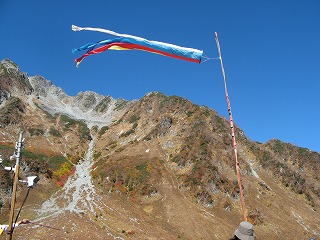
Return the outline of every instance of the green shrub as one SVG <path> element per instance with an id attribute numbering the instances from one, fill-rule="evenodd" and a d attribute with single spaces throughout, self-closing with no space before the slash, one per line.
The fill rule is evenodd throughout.
<path id="1" fill-rule="evenodd" d="M 81 136 L 82 138 L 86 139 L 90 139 L 91 135 L 90 134 L 90 130 L 85 123 L 84 123 L 80 121 L 79 120 L 79 125 Z"/>
<path id="2" fill-rule="evenodd" d="M 137 128 L 138 124 L 139 123 L 134 123 L 132 127 L 133 130 Z"/>
<path id="3" fill-rule="evenodd" d="M 61 115 L 60 118 L 61 121 L 65 123 L 64 128 L 65 130 L 69 130 L 71 126 L 75 126 L 78 125 L 78 129 L 80 133 L 82 138 L 85 139 L 90 139 L 90 130 L 84 122 L 79 120 L 75 120 L 71 118 L 70 117 L 65 115 Z"/>
<path id="4" fill-rule="evenodd" d="M 207 118 L 210 114 L 210 109 L 208 107 L 204 106 L 202 107 L 204 107 L 203 112 L 203 113 Z"/>
<path id="5" fill-rule="evenodd" d="M 31 159 L 40 161 L 41 162 L 45 162 L 47 158 L 47 156 L 43 154 L 37 154 L 27 150 L 23 150 L 22 155 L 22 157 Z"/>
<path id="6" fill-rule="evenodd" d="M 140 118 L 139 116 L 133 115 L 132 115 L 129 120 L 129 123 L 133 123 L 137 122 Z"/>
<path id="7" fill-rule="evenodd" d="M 136 131 L 133 129 L 131 129 L 126 132 L 120 135 L 120 137 L 126 137 L 130 135 Z"/>
<path id="8" fill-rule="evenodd" d="M 54 157 L 49 157 L 48 159 L 48 163 L 50 167 L 54 170 L 58 169 L 63 163 L 67 162 L 67 159 L 65 157 L 61 156 L 52 156 Z"/>
<path id="9" fill-rule="evenodd" d="M 94 110 L 97 112 L 104 112 L 109 106 L 111 101 L 111 97 L 107 96 L 105 97 L 103 97 L 105 98 L 101 100 L 97 105 Z"/>
<path id="10" fill-rule="evenodd" d="M 191 111 L 187 111 L 186 115 L 189 117 L 192 116 L 193 112 Z"/>
<path id="11" fill-rule="evenodd" d="M 31 128 L 27 130 L 29 131 L 27 132 L 29 132 L 31 136 L 39 136 L 44 134 L 44 130 L 35 128 Z"/>
<path id="12" fill-rule="evenodd" d="M 109 127 L 107 126 L 103 126 L 99 131 L 98 133 L 100 138 L 108 129 L 109 131 Z"/>
<path id="13" fill-rule="evenodd" d="M 220 116 L 216 115 L 215 118 L 216 124 L 217 122 L 217 127 L 223 129 L 225 129 L 224 121 L 223 120 Z"/>
<path id="14" fill-rule="evenodd" d="M 57 155 L 55 156 L 48 156 L 44 154 L 38 154 L 27 150 L 23 150 L 22 154 L 22 158 L 25 159 L 29 159 L 33 161 L 36 161 L 40 163 L 46 163 L 50 165 L 48 166 L 54 170 L 60 167 L 61 164 L 67 161 L 67 160 L 65 157 Z"/>
<path id="15" fill-rule="evenodd" d="M 276 152 L 281 153 L 283 152 L 284 148 L 283 144 L 280 140 L 276 140 L 275 145 L 274 147 Z"/>
<path id="16" fill-rule="evenodd" d="M 66 115 L 61 115 L 60 118 L 60 120 L 64 122 L 65 124 L 64 126 L 66 130 L 69 129 L 69 128 L 77 123 L 77 121 L 73 119 Z"/>
<path id="17" fill-rule="evenodd" d="M 91 128 L 93 130 L 91 131 L 97 132 L 98 131 L 98 127 L 99 126 L 95 125 Z"/>
<path id="18" fill-rule="evenodd" d="M 94 153 L 93 156 L 94 159 L 98 159 L 101 155 L 101 152 L 96 152 L 98 153 Z"/>
<path id="19" fill-rule="evenodd" d="M 117 100 L 115 104 L 115 108 L 114 109 L 115 111 L 123 109 L 126 104 L 129 102 L 125 100 L 120 98 L 120 99 Z"/>
<path id="20" fill-rule="evenodd" d="M 310 151 L 306 148 L 299 148 L 298 152 L 299 156 L 301 156 L 305 155 Z"/>
<path id="21" fill-rule="evenodd" d="M 62 136 L 60 132 L 57 130 L 51 127 L 50 126 L 49 133 L 49 134 L 55 137 L 61 137 Z"/>

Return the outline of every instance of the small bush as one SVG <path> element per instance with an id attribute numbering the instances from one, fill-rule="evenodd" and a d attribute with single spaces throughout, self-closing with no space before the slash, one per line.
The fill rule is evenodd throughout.
<path id="1" fill-rule="evenodd" d="M 31 136 L 39 136 L 44 134 L 44 130 L 35 128 L 31 128 L 27 130 L 29 131 L 27 132 L 29 132 Z"/>
<path id="2" fill-rule="evenodd" d="M 133 129 L 131 129 L 126 132 L 120 135 L 120 137 L 126 137 L 130 135 L 136 131 Z"/>
<path id="3" fill-rule="evenodd" d="M 310 151 L 306 148 L 299 148 L 298 152 L 299 156 L 301 156 L 305 155 Z"/>
<path id="4" fill-rule="evenodd" d="M 61 121 L 65 123 L 64 127 L 65 129 L 66 130 L 67 130 L 72 126 L 76 124 L 76 120 L 73 119 L 68 116 L 64 115 L 61 115 L 60 118 Z"/>
<path id="5" fill-rule="evenodd" d="M 50 126 L 49 133 L 49 134 L 55 137 L 61 137 L 62 136 L 60 132 L 57 130 L 51 127 Z"/>
<path id="6" fill-rule="evenodd" d="M 111 97 L 107 96 L 105 98 L 100 101 L 97 105 L 94 110 L 97 112 L 104 112 L 109 106 L 111 102 Z"/>
<path id="7" fill-rule="evenodd" d="M 115 106 L 114 110 L 117 111 L 123 109 L 125 105 L 126 105 L 128 101 L 127 101 L 123 99 L 118 99 L 115 104 Z"/>
<path id="8" fill-rule="evenodd" d="M 193 112 L 191 111 L 187 111 L 186 115 L 189 117 L 192 116 Z"/>
<path id="9" fill-rule="evenodd" d="M 134 123 L 132 127 L 133 130 L 137 128 L 138 124 L 139 123 Z"/>
<path id="10" fill-rule="evenodd" d="M 99 130 L 98 135 L 99 133 L 99 137 L 100 137 L 110 128 L 108 126 L 104 126 Z"/>
<path id="11" fill-rule="evenodd" d="M 101 155 L 101 152 L 96 152 L 98 153 L 94 153 L 93 156 L 94 159 L 98 159 Z"/>
<path id="12" fill-rule="evenodd" d="M 274 148 L 275 148 L 275 151 L 281 154 L 284 150 L 284 147 L 281 141 L 280 140 L 276 140 Z"/>
<path id="13" fill-rule="evenodd" d="M 133 123 L 137 122 L 140 118 L 140 117 L 136 115 L 132 115 L 129 120 L 129 123 Z"/>
<path id="14" fill-rule="evenodd" d="M 203 112 L 203 113 L 207 118 L 210 114 L 210 110 L 206 107 L 204 105 L 205 108 Z"/>
<path id="15" fill-rule="evenodd" d="M 91 139 L 90 130 L 84 122 L 79 120 L 75 120 L 66 115 L 61 115 L 60 118 L 61 121 L 65 123 L 64 128 L 64 130 L 69 130 L 70 128 L 70 127 L 78 125 L 78 129 L 80 132 L 82 138 L 85 139 Z"/>

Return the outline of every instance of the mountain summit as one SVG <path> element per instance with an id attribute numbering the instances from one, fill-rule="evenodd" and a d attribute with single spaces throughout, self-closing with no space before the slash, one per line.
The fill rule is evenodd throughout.
<path id="1" fill-rule="evenodd" d="M 232 237 L 242 218 L 229 122 L 212 109 L 194 104 L 186 99 L 176 96 L 167 96 L 158 92 L 147 93 L 143 98 L 133 101 L 128 101 L 98 94 L 91 91 L 82 92 L 72 97 L 40 75 L 31 77 L 20 71 L 15 63 L 5 58 L 0 64 L 0 152 L 4 159 L 9 159 L 14 150 L 14 144 L 19 134 L 23 130 L 26 143 L 21 162 L 21 178 L 35 174 L 41 176 L 37 187 L 31 190 L 21 214 L 21 218 L 28 218 L 34 223 L 17 228 L 14 233 L 15 239 L 74 239 L 78 238 L 97 239 L 227 239 Z M 274 139 L 263 144 L 250 140 L 239 127 L 235 127 L 244 194 L 248 219 L 254 226 L 256 239 L 307 239 L 320 236 L 320 183 L 319 178 L 320 154 L 315 152 Z M 0 169 L 1 188 L 0 193 L 1 223 L 6 223 L 9 215 L 11 174 Z M 21 205 L 26 192 L 22 185 L 18 187 L 17 207 Z M 11 161 L 5 160 L 4 165 L 13 165 Z"/>

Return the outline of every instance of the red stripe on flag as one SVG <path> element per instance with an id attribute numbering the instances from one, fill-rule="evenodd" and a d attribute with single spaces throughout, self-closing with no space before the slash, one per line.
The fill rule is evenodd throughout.
<path id="1" fill-rule="evenodd" d="M 158 50 L 140 45 L 136 44 L 126 43 L 118 42 L 120 43 L 112 43 L 93 50 L 88 52 L 81 57 L 75 60 L 76 63 L 80 63 L 84 58 L 90 55 L 101 53 L 107 50 L 113 46 L 118 46 L 125 49 L 135 49 L 142 50 L 154 53 L 157 53 L 162 55 L 167 56 L 174 58 L 185 60 L 187 61 L 200 63 L 201 60 L 180 56 L 166 52 Z"/>

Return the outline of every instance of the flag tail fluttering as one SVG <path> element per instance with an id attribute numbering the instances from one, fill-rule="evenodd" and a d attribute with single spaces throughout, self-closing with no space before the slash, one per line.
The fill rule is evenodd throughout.
<path id="1" fill-rule="evenodd" d="M 149 40 L 131 35 L 125 34 L 120 34 L 109 30 L 98 28 L 92 28 L 88 27 L 84 28 L 72 25 L 72 31 L 80 31 L 84 30 L 95 31 L 101 32 L 116 36 L 116 38 L 104 40 L 94 43 L 89 43 L 82 46 L 78 48 L 72 50 L 73 53 L 80 51 L 87 50 L 85 54 L 79 58 L 75 60 L 78 66 L 82 60 L 88 56 L 95 54 L 101 53 L 107 50 L 141 50 L 166 56 L 192 62 L 200 63 L 203 55 L 203 51 L 196 49 L 183 47 L 167 43 Z"/>

